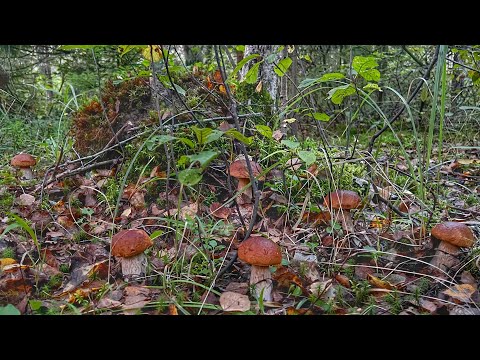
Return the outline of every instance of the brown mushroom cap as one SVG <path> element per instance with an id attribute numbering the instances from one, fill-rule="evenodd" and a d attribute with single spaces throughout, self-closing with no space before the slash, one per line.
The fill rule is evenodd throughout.
<path id="1" fill-rule="evenodd" d="M 356 208 L 360 205 L 361 201 L 360 196 L 356 192 L 347 190 L 338 190 L 331 193 L 324 198 L 324 206 L 329 207 L 336 209 L 341 209 L 348 210 Z"/>
<path id="2" fill-rule="evenodd" d="M 150 238 L 148 234 L 144 231 L 140 229 L 131 229 L 127 230 L 123 230 L 118 233 L 112 237 L 112 243 L 111 247 L 112 251 L 112 255 L 120 257 L 131 257 L 140 254 L 148 248 L 152 246 L 153 242 Z"/>
<path id="3" fill-rule="evenodd" d="M 272 265 L 277 265 L 281 263 L 282 257 L 280 246 L 271 240 L 261 237 L 249 237 L 238 246 L 238 258 L 243 261 L 255 266 L 261 266 L 266 267 Z"/>
<path id="4" fill-rule="evenodd" d="M 246 160 L 243 159 L 239 160 L 233 161 L 229 168 L 231 176 L 237 178 L 250 178 L 247 165 Z M 252 169 L 253 176 L 256 177 L 261 174 L 262 170 L 262 169 L 259 164 L 253 161 L 249 161 Z"/>
<path id="5" fill-rule="evenodd" d="M 474 235 L 471 229 L 466 225 L 462 223 L 454 222 L 445 222 L 436 225 L 431 231 L 431 235 L 441 241 L 444 241 L 459 247 L 472 247 L 475 240 Z"/>
<path id="6" fill-rule="evenodd" d="M 15 167 L 23 168 L 27 168 L 35 165 L 36 163 L 36 159 L 32 156 L 29 154 L 23 153 L 15 156 L 11 159 L 11 165 Z"/>

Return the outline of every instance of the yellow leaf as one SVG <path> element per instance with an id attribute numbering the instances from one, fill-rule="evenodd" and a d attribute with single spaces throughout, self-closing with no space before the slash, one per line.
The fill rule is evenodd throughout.
<path id="1" fill-rule="evenodd" d="M 293 53 L 294 49 L 295 51 L 295 46 L 293 45 L 287 45 L 287 51 L 289 54 Z"/>
<path id="2" fill-rule="evenodd" d="M 376 288 L 386 289 L 391 290 L 395 288 L 389 283 L 389 282 L 381 280 L 378 278 L 370 274 L 367 274 L 367 279 L 370 284 Z"/>
<path id="3" fill-rule="evenodd" d="M 290 119 L 285 119 L 284 121 L 285 123 L 289 123 L 289 124 L 294 122 L 297 120 L 294 118 L 288 118 Z"/>
<path id="4" fill-rule="evenodd" d="M 220 84 L 219 87 L 219 92 L 223 94 L 227 94 L 225 86 L 222 84 Z"/>
<path id="5" fill-rule="evenodd" d="M 158 62 L 162 57 L 163 56 L 159 45 L 149 45 L 143 50 L 142 54 L 144 58 L 150 61 L 152 61 L 152 56 L 153 58 L 153 62 Z"/>
<path id="6" fill-rule="evenodd" d="M 0 269 L 3 269 L 5 266 L 15 264 L 17 263 L 16 260 L 15 260 L 11 258 L 4 258 L 0 259 Z"/>
<path id="7" fill-rule="evenodd" d="M 471 295 L 477 290 L 472 285 L 468 284 L 463 284 L 459 285 L 456 285 L 452 288 L 446 290 L 442 292 L 456 300 L 458 300 L 462 302 L 472 302 Z"/>
<path id="8" fill-rule="evenodd" d="M 480 164 L 480 159 L 459 159 L 455 161 L 462 165 L 479 164 Z"/>

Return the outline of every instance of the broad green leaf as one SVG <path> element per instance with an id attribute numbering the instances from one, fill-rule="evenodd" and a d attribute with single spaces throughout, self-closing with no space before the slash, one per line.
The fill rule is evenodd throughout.
<path id="1" fill-rule="evenodd" d="M 355 93 L 355 89 L 354 88 L 351 84 L 347 84 L 347 85 L 336 87 L 332 89 L 328 92 L 328 99 L 331 99 L 332 102 L 337 105 L 342 103 L 345 97 L 349 96 Z"/>
<path id="2" fill-rule="evenodd" d="M 327 122 L 330 120 L 330 116 L 325 113 L 321 113 L 315 112 L 313 115 L 314 119 L 317 120 Z"/>
<path id="3" fill-rule="evenodd" d="M 249 69 L 245 76 L 245 77 L 244 81 L 249 84 L 254 84 L 257 82 L 259 69 L 261 62 L 257 62 Z"/>
<path id="4" fill-rule="evenodd" d="M 207 144 L 217 140 L 224 135 L 224 132 L 223 132 L 219 130 L 213 129 L 212 131 L 206 138 L 205 144 Z"/>
<path id="5" fill-rule="evenodd" d="M 253 139 L 252 137 L 247 137 L 242 134 L 236 130 L 234 129 L 230 129 L 226 131 L 225 134 L 234 138 L 244 143 L 244 144 L 249 145 L 252 143 Z"/>
<path id="6" fill-rule="evenodd" d="M 344 74 L 338 73 L 328 73 L 323 75 L 319 78 L 309 78 L 305 79 L 299 84 L 298 88 L 303 88 L 308 87 L 316 83 L 319 83 L 329 81 L 339 80 L 345 78 Z"/>
<path id="7" fill-rule="evenodd" d="M 151 234 L 150 235 L 150 239 L 153 240 L 162 235 L 163 235 L 164 231 L 161 230 L 157 230 L 155 231 Z"/>
<path id="8" fill-rule="evenodd" d="M 193 163 L 197 161 L 199 162 L 202 169 L 205 169 L 211 161 L 215 159 L 219 154 L 217 151 L 213 151 L 209 150 L 207 151 L 203 151 L 197 154 L 188 156 L 190 161 Z"/>
<path id="9" fill-rule="evenodd" d="M 282 140 L 281 143 L 282 144 L 286 146 L 291 149 L 294 149 L 299 147 L 300 145 L 300 143 L 295 141 L 289 140 Z"/>
<path id="10" fill-rule="evenodd" d="M 374 68 L 379 67 L 374 57 L 355 56 L 352 63 L 352 66 L 355 71 L 367 81 L 373 81 L 378 82 L 380 78 L 380 72 Z"/>
<path id="11" fill-rule="evenodd" d="M 177 161 L 177 165 L 181 167 L 182 166 L 184 166 L 190 163 L 190 159 L 188 155 L 182 155 Z"/>
<path id="12" fill-rule="evenodd" d="M 324 82 L 328 81 L 339 80 L 345 78 L 345 75 L 344 75 L 340 73 L 327 73 L 323 75 L 322 75 L 320 79 L 320 82 Z"/>
<path id="13" fill-rule="evenodd" d="M 181 137 L 183 138 L 179 138 L 179 140 L 188 146 L 192 149 L 196 148 L 195 147 L 195 145 L 193 141 L 187 138 Z"/>
<path id="14" fill-rule="evenodd" d="M 311 151 L 298 151 L 298 155 L 300 159 L 304 161 L 307 166 L 308 166 L 315 162 L 316 160 L 316 155 Z"/>
<path id="15" fill-rule="evenodd" d="M 177 84 L 174 83 L 175 88 L 177 92 L 183 96 L 187 95 L 186 94 L 186 91 L 181 87 Z"/>
<path id="16" fill-rule="evenodd" d="M 59 50 L 72 50 L 77 49 L 86 50 L 101 46 L 103 45 L 63 45 L 59 47 Z"/>
<path id="17" fill-rule="evenodd" d="M 20 311 L 13 305 L 12 304 L 8 304 L 8 305 L 1 307 L 0 308 L 0 315 L 21 315 Z"/>
<path id="18" fill-rule="evenodd" d="M 139 49 L 144 48 L 147 46 L 145 45 L 119 45 L 118 48 L 118 52 L 120 53 L 120 57 L 122 57 L 126 54 L 135 49 Z"/>
<path id="19" fill-rule="evenodd" d="M 190 186 L 192 186 L 196 184 L 201 181 L 202 177 L 201 170 L 199 169 L 187 169 L 180 171 L 178 174 L 178 178 L 179 182 L 183 185 Z"/>
<path id="20" fill-rule="evenodd" d="M 212 133 L 213 129 L 207 127 L 205 128 L 200 128 L 196 126 L 192 126 L 192 130 L 194 131 L 197 138 L 197 142 L 201 145 L 203 145 L 206 143 L 208 136 Z"/>
<path id="21" fill-rule="evenodd" d="M 269 126 L 265 125 L 255 125 L 256 128 L 258 132 L 262 135 L 267 138 L 272 138 L 273 132 L 271 128 Z"/>
<path id="22" fill-rule="evenodd" d="M 292 63 L 292 59 L 289 57 L 287 57 L 283 59 L 274 67 L 274 71 L 279 77 L 283 77 L 285 75 Z"/>
<path id="23" fill-rule="evenodd" d="M 36 311 L 40 309 L 42 305 L 42 301 L 38 300 L 29 300 L 29 304 L 30 308 L 34 311 Z"/>
<path id="24" fill-rule="evenodd" d="M 261 56 L 258 54 L 252 54 L 248 56 L 240 61 L 229 76 L 229 80 L 233 79 L 236 74 L 241 70 L 246 63 L 252 59 L 259 57 Z"/>
<path id="25" fill-rule="evenodd" d="M 367 91 L 371 90 L 374 91 L 383 91 L 378 85 L 378 84 L 373 83 L 369 83 L 363 87 L 363 90 Z"/>
<path id="26" fill-rule="evenodd" d="M 309 56 L 311 55 L 306 54 L 308 55 L 301 56 L 301 59 L 305 59 L 307 61 L 311 63 L 312 61 L 311 57 Z"/>
<path id="27" fill-rule="evenodd" d="M 235 45 L 235 50 L 239 52 L 244 52 L 245 50 L 245 45 L 237 45 L 236 47 Z"/>

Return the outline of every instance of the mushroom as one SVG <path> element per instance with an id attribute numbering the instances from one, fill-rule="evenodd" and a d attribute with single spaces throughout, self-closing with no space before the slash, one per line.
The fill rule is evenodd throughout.
<path id="1" fill-rule="evenodd" d="M 19 168 L 22 174 L 22 178 L 27 179 L 25 180 L 30 180 L 33 178 L 33 174 L 31 169 L 30 167 L 35 165 L 36 163 L 36 159 L 32 156 L 30 154 L 22 153 L 18 154 L 11 159 L 11 165 L 14 167 Z"/>
<path id="2" fill-rule="evenodd" d="M 238 258 L 243 261 L 251 265 L 250 284 L 254 286 L 256 299 L 259 299 L 263 291 L 263 301 L 272 301 L 272 293 L 273 285 L 271 273 L 269 269 L 269 265 L 278 265 L 281 263 L 282 257 L 280 246 L 271 240 L 263 237 L 249 237 L 238 246 Z"/>
<path id="3" fill-rule="evenodd" d="M 338 190 L 327 195 L 324 199 L 324 205 L 333 211 L 333 209 L 339 210 L 336 215 L 335 219 L 340 219 L 342 224 L 342 228 L 348 233 L 354 232 L 354 225 L 351 217 L 350 210 L 353 209 L 358 208 L 361 202 L 361 198 L 356 192 L 347 190 Z"/>
<path id="4" fill-rule="evenodd" d="M 146 266 L 146 258 L 144 252 L 145 250 L 153 245 L 153 242 L 145 231 L 138 229 L 131 229 L 127 230 L 123 230 L 112 237 L 111 251 L 112 255 L 118 257 L 121 263 L 122 273 L 126 278 L 131 277 L 135 279 L 145 274 Z"/>
<path id="5" fill-rule="evenodd" d="M 459 260 L 455 256 L 459 254 L 461 248 L 468 248 L 473 246 L 475 239 L 472 231 L 466 224 L 455 222 L 446 222 L 438 224 L 432 228 L 431 233 L 432 237 L 439 239 L 440 243 L 432 260 L 431 265 L 435 266 L 445 271 L 449 268 L 459 264 Z"/>
<path id="6" fill-rule="evenodd" d="M 238 182 L 237 191 L 239 192 L 246 186 L 250 183 L 250 177 L 245 159 L 241 159 L 233 162 L 230 166 L 229 170 L 231 176 L 237 178 Z M 253 197 L 252 186 L 251 188 L 246 189 L 243 195 L 244 195 L 248 198 L 242 197 L 237 198 L 237 203 L 242 204 L 250 202 Z M 253 161 L 250 161 L 253 176 L 256 177 L 260 175 L 262 171 L 262 169 L 259 164 Z"/>

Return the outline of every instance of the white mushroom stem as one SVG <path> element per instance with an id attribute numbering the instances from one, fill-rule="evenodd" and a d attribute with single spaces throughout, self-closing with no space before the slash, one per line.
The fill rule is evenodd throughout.
<path id="1" fill-rule="evenodd" d="M 455 257 L 460 253 L 460 248 L 445 241 L 441 241 L 433 258 L 430 264 L 439 268 L 444 271 L 446 271 L 451 268 L 459 264 L 461 262 Z"/>
<path id="2" fill-rule="evenodd" d="M 237 203 L 240 205 L 247 203 L 251 203 L 253 198 L 252 187 L 242 190 L 244 187 L 250 184 L 250 179 L 248 178 L 239 178 L 238 181 L 237 192 L 238 190 L 239 195 L 237 198 Z"/>
<path id="3" fill-rule="evenodd" d="M 122 273 L 124 277 L 133 277 L 133 278 L 142 276 L 146 271 L 146 257 L 144 253 L 135 256 L 129 257 L 124 257 L 120 258 Z"/>
<path id="4" fill-rule="evenodd" d="M 33 179 L 33 175 L 32 171 L 30 167 L 24 167 L 19 169 L 22 175 L 21 177 L 27 180 L 29 180 Z"/>
<path id="5" fill-rule="evenodd" d="M 263 289 L 263 301 L 272 301 L 272 297 L 273 283 L 270 270 L 268 266 L 264 267 L 252 265 L 251 268 L 250 285 L 254 286 L 255 290 L 255 297 L 259 300 Z"/>
<path id="6" fill-rule="evenodd" d="M 345 231 L 347 233 L 353 233 L 354 231 L 354 226 L 352 218 L 349 210 L 343 209 L 337 209 L 336 212 L 336 220 L 341 222 L 342 227 Z"/>

